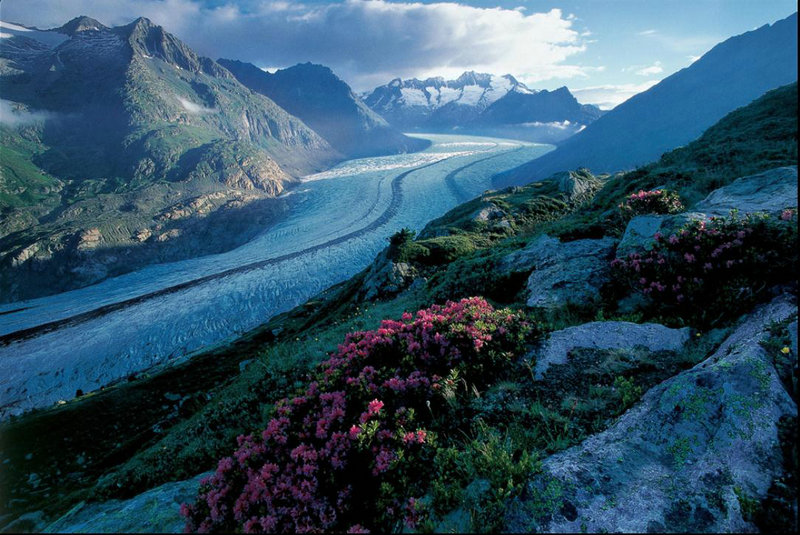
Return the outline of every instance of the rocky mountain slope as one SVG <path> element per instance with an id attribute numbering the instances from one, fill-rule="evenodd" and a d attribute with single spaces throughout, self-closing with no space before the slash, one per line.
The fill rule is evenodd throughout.
<path id="1" fill-rule="evenodd" d="M 498 76 L 469 71 L 454 80 L 447 81 L 440 77 L 423 80 L 414 79 L 406 80 L 396 79 L 364 96 L 365 103 L 399 128 L 427 131 L 451 131 L 455 129 L 472 133 L 504 134 L 529 139 L 533 136 L 540 141 L 557 141 L 575 133 L 601 116 L 603 112 L 595 106 L 579 104 L 566 87 L 551 91 L 536 91 L 530 89 L 510 75 Z"/>
<path id="2" fill-rule="evenodd" d="M 754 100 L 768 90 L 797 80 L 797 13 L 785 19 L 729 39 L 717 45 L 690 66 L 662 80 L 659 84 L 619 105 L 583 131 L 566 141 L 554 152 L 497 177 L 496 184 L 501 187 L 543 178 L 555 172 L 582 166 L 597 172 L 610 172 L 632 168 L 659 157 L 663 152 L 688 143 L 729 112 Z"/>
<path id="3" fill-rule="evenodd" d="M 0 38 L 0 90 L 5 111 L 0 129 L 4 154 L 0 164 L 3 221 L 0 230 L 1 298 L 6 301 L 32 297 L 89 284 L 143 264 L 219 251 L 241 243 L 280 210 L 280 203 L 271 202 L 295 177 L 321 169 L 342 157 L 319 135 L 267 98 L 243 87 L 229 71 L 210 59 L 201 57 L 172 35 L 142 17 L 125 26 L 109 28 L 92 19 L 82 16 L 47 32 L 19 30 Z"/>
<path id="4" fill-rule="evenodd" d="M 281 484 L 307 489 L 308 498 L 280 497 L 293 512 L 301 503 L 333 504 L 317 519 L 339 528 L 398 529 L 402 525 L 422 531 L 795 531 L 796 509 L 797 344 L 797 83 L 772 91 L 722 120 L 692 143 L 632 172 L 596 176 L 585 170 L 567 171 L 525 186 L 488 192 L 430 223 L 417 239 L 411 231 L 398 232 L 370 268 L 223 348 L 216 348 L 182 365 L 4 423 L 0 485 L 8 490 L 7 528 L 40 530 L 68 511 L 51 529 L 129 527 L 133 518 L 155 531 L 180 527 L 179 506 L 197 488 L 199 499 L 183 512 L 208 527 L 233 527 L 246 521 L 225 511 L 257 511 L 261 498 L 282 491 L 268 479 L 261 484 L 245 466 L 274 471 L 275 462 L 297 462 Z M 353 507 L 350 498 L 370 491 L 372 507 Z M 292 522 L 268 507 L 264 522 Z M 308 443 L 281 458 L 286 441 Z M 197 474 L 216 468 L 214 479 L 199 483 Z M 450 368 L 431 375 L 443 355 Z M 438 310 L 430 304 L 457 301 Z M 344 481 L 354 486 L 337 494 Z"/>
<path id="5" fill-rule="evenodd" d="M 230 71 L 246 87 L 271 99 L 284 109 L 301 119 L 340 152 L 350 158 L 373 156 L 417 151 L 426 148 L 428 141 L 407 137 L 366 106 L 344 81 L 340 80 L 328 67 L 307 63 L 270 73 L 262 71 L 254 65 L 233 60 L 219 59 L 219 63 Z"/>

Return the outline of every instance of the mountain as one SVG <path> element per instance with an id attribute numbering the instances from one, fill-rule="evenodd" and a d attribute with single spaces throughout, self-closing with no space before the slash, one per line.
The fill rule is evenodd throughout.
<path id="1" fill-rule="evenodd" d="M 565 86 L 552 91 L 543 90 L 529 93 L 514 91 L 510 91 L 504 96 L 493 103 L 484 110 L 477 119 L 478 124 L 487 125 L 514 124 L 536 122 L 562 122 L 567 121 L 572 123 L 589 124 L 603 115 L 602 111 L 594 105 L 581 105 Z"/>
<path id="2" fill-rule="evenodd" d="M 308 63 L 281 70 L 271 74 L 263 71 L 252 64 L 233 60 L 219 59 L 219 63 L 229 70 L 242 84 L 254 91 L 270 98 L 285 110 L 301 119 L 341 153 L 352 158 L 417 151 L 426 147 L 429 142 L 405 136 L 365 105 L 349 86 L 325 66 Z"/>
<path id="3" fill-rule="evenodd" d="M 551 141 L 573 135 L 604 113 L 595 106 L 579 104 L 566 87 L 551 91 L 534 91 L 510 75 L 499 76 L 469 71 L 455 80 L 445 81 L 442 77 L 406 80 L 396 79 L 364 96 L 366 104 L 399 128 L 433 131 L 446 131 L 456 129 L 462 132 L 506 135 L 528 138 L 532 135 L 545 136 Z"/>
<path id="4" fill-rule="evenodd" d="M 463 74 L 455 80 L 446 81 L 441 77 L 430 78 L 423 80 L 414 79 L 408 80 L 395 79 L 383 86 L 378 87 L 364 97 L 364 101 L 368 106 L 392 123 L 402 129 L 424 127 L 452 126 L 472 120 L 486 107 L 511 91 L 531 92 L 528 88 L 509 75 L 499 76 L 477 73 L 470 71 Z"/>
<path id="5" fill-rule="evenodd" d="M 312 129 L 264 96 L 252 92 L 215 61 L 200 56 L 174 36 L 142 17 L 125 26 L 110 28 L 89 17 L 79 17 L 58 28 L 42 31 L 4 23 L 0 47 L 0 90 L 4 114 L 0 127 L 4 153 L 0 163 L 0 258 L 3 301 L 85 285 L 146 263 L 193 256 L 233 247 L 258 230 L 281 203 L 263 203 L 274 198 L 296 177 L 320 170 L 343 157 Z"/>
<path id="6" fill-rule="evenodd" d="M 495 182 L 498 187 L 514 184 L 523 184 L 562 170 L 586 166 L 596 172 L 607 172 L 631 168 L 659 157 L 663 152 L 690 142 L 727 113 L 752 101 L 771 89 L 797 80 L 797 12 L 783 20 L 731 38 L 717 45 L 690 66 L 662 80 L 659 84 L 619 105 L 578 134 L 561 144 L 558 149 L 536 160 L 497 176 Z"/>
<path id="7" fill-rule="evenodd" d="M 7 531 L 129 531 L 145 525 L 153 531 L 178 532 L 186 523 L 174 503 L 193 503 L 201 480 L 223 465 L 200 493 L 230 482 L 209 504 L 241 502 L 251 507 L 257 495 L 241 487 L 265 465 L 263 444 L 261 429 L 282 429 L 284 440 L 317 440 L 314 451 L 329 457 L 331 449 L 313 434 L 358 428 L 360 414 L 382 411 L 373 421 L 406 424 L 404 432 L 426 437 L 406 447 L 386 472 L 373 479 L 374 462 L 362 462 L 359 440 L 339 441 L 350 463 L 343 471 L 317 461 L 315 476 L 330 484 L 318 491 L 332 505 L 342 496 L 377 496 L 380 491 L 386 503 L 408 503 L 409 480 L 418 495 L 434 495 L 425 520 L 434 532 L 572 531 L 585 520 L 589 532 L 657 529 L 661 531 L 771 531 L 796 532 L 795 391 L 791 366 L 797 354 L 796 303 L 797 215 L 759 220 L 754 229 L 773 239 L 766 260 L 728 248 L 729 258 L 766 263 L 766 270 L 732 269 L 735 283 L 721 269 L 711 275 L 700 262 L 683 263 L 685 248 L 671 248 L 666 273 L 693 273 L 720 293 L 707 292 L 682 311 L 660 307 L 623 285 L 584 302 L 552 301 L 546 309 L 528 309 L 532 298 L 559 296 L 574 300 L 576 288 L 600 284 L 615 255 L 606 247 L 627 228 L 618 208 L 634 192 L 660 187 L 677 192 L 690 210 L 704 197 L 751 203 L 756 198 L 781 203 L 775 189 L 751 187 L 797 164 L 797 84 L 775 90 L 731 113 L 696 140 L 633 172 L 598 178 L 582 170 L 505 191 L 489 191 L 433 221 L 419 239 L 401 231 L 364 271 L 229 343 L 214 347 L 172 367 L 156 369 L 108 388 L 0 424 L 5 444 L 0 482 L 5 490 L 0 529 Z M 405 509 L 395 508 L 396 523 L 386 528 L 387 513 L 367 497 L 350 508 L 361 528 L 401 529 Z M 529 347 L 498 346 L 508 328 L 490 330 L 525 309 Z M 343 395 L 351 422 L 307 417 L 309 411 L 336 407 Z M 710 305 L 729 309 L 708 329 L 683 314 L 703 315 Z M 444 302 L 478 294 L 490 297 L 494 306 L 511 306 L 501 313 L 473 297 L 466 306 Z M 652 505 L 644 515 L 634 502 L 624 508 L 607 506 L 632 497 Z M 712 262 L 715 242 L 711 232 L 700 243 Z M 303 498 L 286 491 L 280 515 Z M 363 351 L 358 360 L 338 358 L 349 346 Z M 782 274 L 768 265 L 793 262 L 795 268 Z M 440 383 L 427 371 L 432 363 L 441 364 Z M 408 347 L 419 337 L 426 359 Z M 598 443 L 614 455 L 587 454 Z M 465 351 L 446 361 L 443 356 L 456 345 Z M 217 509 L 224 522 L 238 508 Z M 750 236 L 744 251 L 764 247 Z M 753 304 L 784 294 L 771 304 L 753 309 Z M 250 511 L 273 513 L 263 501 Z M 388 410 L 398 399 L 406 403 L 403 411 Z M 477 480 L 483 481 L 480 499 L 473 499 Z M 381 484 L 400 473 L 403 484 Z M 273 425 L 279 409 L 288 423 Z M 750 290 L 760 293 L 755 300 L 740 298 Z M 681 493 L 674 493 L 675 480 L 686 483 Z M 435 302 L 443 307 L 413 314 Z M 371 282 L 379 293 L 364 296 Z M 785 205 L 796 206 L 796 189 Z M 373 377 L 374 389 L 359 388 Z M 299 387 L 317 378 L 312 390 Z M 713 467 L 699 478 L 698 467 Z M 405 323 L 402 340 L 394 333 Z"/>

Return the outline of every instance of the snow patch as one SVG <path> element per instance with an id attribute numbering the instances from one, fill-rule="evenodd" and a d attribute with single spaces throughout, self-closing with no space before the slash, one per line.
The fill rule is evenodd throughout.
<path id="1" fill-rule="evenodd" d="M 407 88 L 401 88 L 401 94 L 402 96 L 400 100 L 402 102 L 409 106 L 428 106 L 429 104 L 427 98 L 423 92 L 419 89 Z"/>
<path id="2" fill-rule="evenodd" d="M 464 86 L 461 96 L 458 100 L 458 103 L 463 105 L 476 106 L 480 103 L 481 98 L 484 94 L 484 90 L 482 87 L 475 85 L 470 85 L 468 86 Z"/>
<path id="3" fill-rule="evenodd" d="M 440 107 L 448 103 L 456 100 L 460 97 L 461 93 L 458 89 L 443 86 L 439 91 L 438 103 Z"/>
<path id="4" fill-rule="evenodd" d="M 33 28 L 30 28 L 16 24 L 0 20 L 0 29 L 5 31 L 0 32 L 0 38 L 9 38 L 17 36 L 33 39 L 42 43 L 50 47 L 55 47 L 68 39 L 68 36 L 52 31 L 44 31 Z"/>

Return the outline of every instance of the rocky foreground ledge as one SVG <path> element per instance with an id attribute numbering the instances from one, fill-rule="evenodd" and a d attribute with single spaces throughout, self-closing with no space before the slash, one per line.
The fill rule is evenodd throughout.
<path id="1" fill-rule="evenodd" d="M 668 531 L 755 532 L 755 526 L 746 519 L 747 504 L 766 499 L 772 482 L 784 475 L 784 461 L 781 449 L 781 430 L 786 421 L 797 418 L 797 407 L 779 377 L 772 360 L 761 345 L 770 335 L 771 325 L 797 317 L 797 305 L 790 296 L 782 296 L 750 313 L 710 358 L 649 390 L 638 404 L 623 415 L 612 427 L 565 451 L 543 460 L 543 473 L 530 481 L 527 496 L 513 504 L 506 523 L 509 532 L 573 532 L 586 531 L 661 532 Z M 548 511 L 542 512 L 543 495 L 549 500 Z M 618 336 L 636 335 L 635 326 Z M 796 339 L 792 351 L 797 354 Z"/>

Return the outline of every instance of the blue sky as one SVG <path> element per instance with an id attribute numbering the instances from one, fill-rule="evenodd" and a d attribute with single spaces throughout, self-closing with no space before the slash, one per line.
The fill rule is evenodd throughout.
<path id="1" fill-rule="evenodd" d="M 284 67 L 306 61 L 326 64 L 358 91 L 368 90 L 395 77 L 456 76 L 465 70 L 513 74 L 534 89 L 552 89 L 566 84 L 582 102 L 595 103 L 607 109 L 686 66 L 721 40 L 784 18 L 797 10 L 795 0 L 580 0 L 563 1 L 525 0 L 443 2 L 432 0 L 352 0 L 291 2 L 276 0 L 4 0 L 0 5 L 0 19 L 45 28 L 57 26 L 82 13 L 109 25 L 124 24 L 139 16 L 146 16 L 178 36 L 203 55 L 239 59 L 267 68 Z"/>

